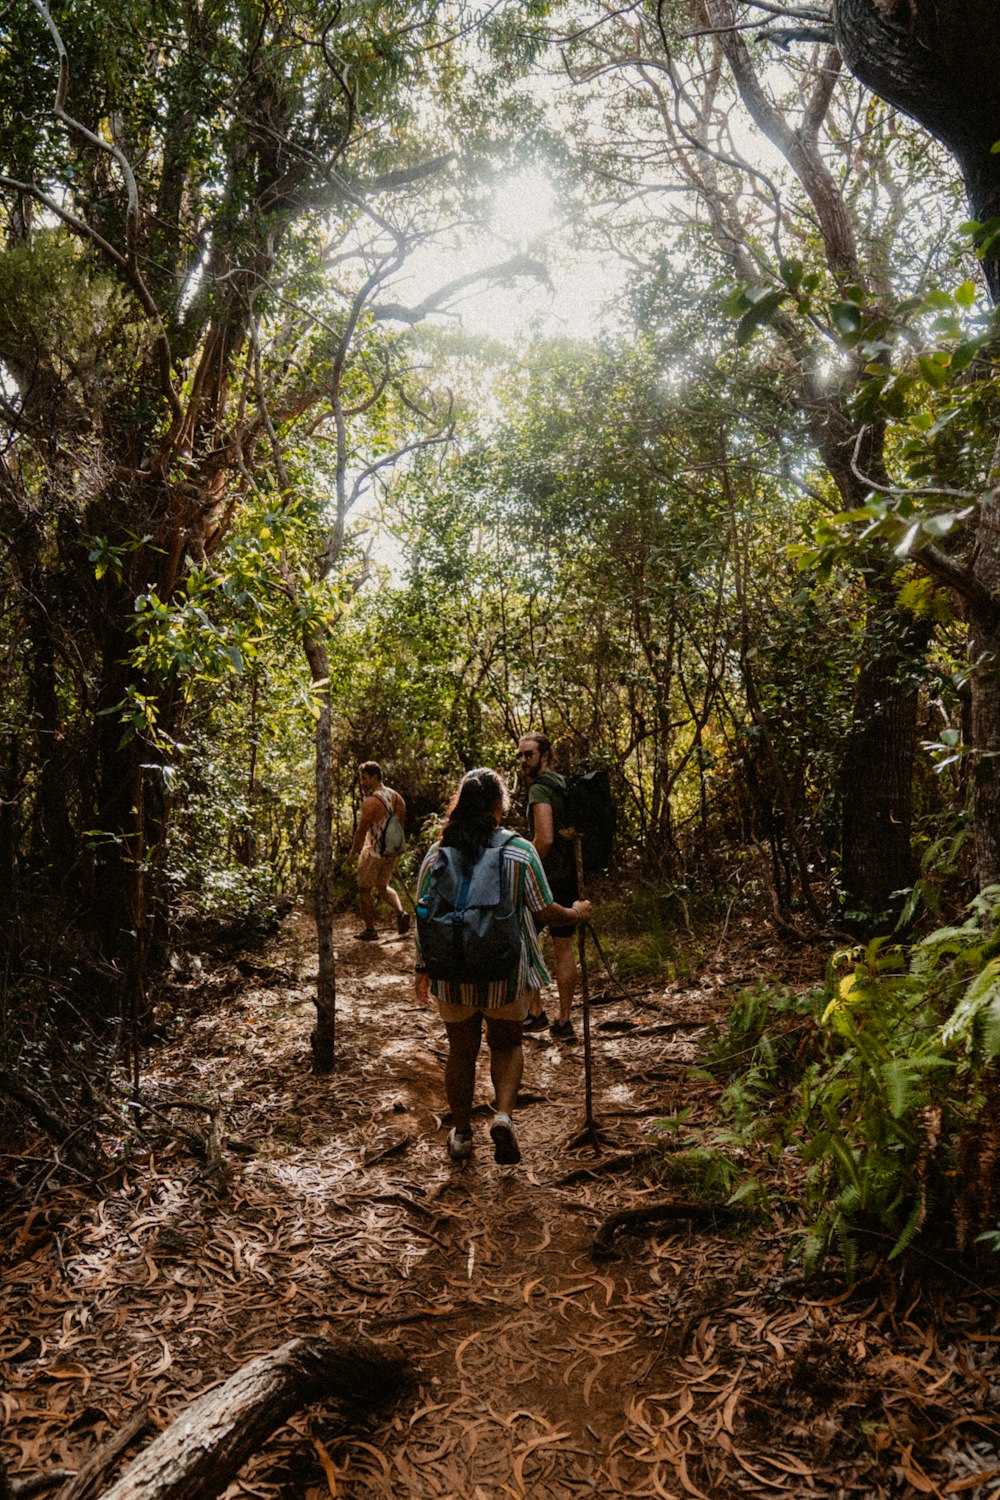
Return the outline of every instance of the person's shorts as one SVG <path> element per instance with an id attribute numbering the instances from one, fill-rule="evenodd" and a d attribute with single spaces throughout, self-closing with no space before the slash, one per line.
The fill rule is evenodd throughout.
<path id="1" fill-rule="evenodd" d="M 522 1022 L 527 1013 L 529 991 L 524 991 L 516 1000 L 505 1005 L 488 1009 L 457 1004 L 445 999 L 437 999 L 436 1003 L 440 1019 L 445 1022 L 461 1022 L 470 1018 L 480 1011 L 488 1021 L 493 1020 Z"/>
<path id="2" fill-rule="evenodd" d="M 360 891 L 384 890 L 390 879 L 398 859 L 396 854 L 380 857 L 368 851 L 363 851 L 359 859 L 357 882 Z"/>
<path id="3" fill-rule="evenodd" d="M 554 902 L 565 907 L 571 907 L 574 901 L 578 899 L 578 889 L 575 871 L 572 876 L 550 879 L 549 883 Z M 550 936 L 557 938 L 572 937 L 577 930 L 576 924 L 549 926 Z M 532 915 L 537 932 L 543 931 L 547 924 L 541 921 L 536 913 Z"/>

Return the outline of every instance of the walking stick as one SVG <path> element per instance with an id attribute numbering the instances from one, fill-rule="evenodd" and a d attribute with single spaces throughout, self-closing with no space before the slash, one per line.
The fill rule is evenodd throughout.
<path id="1" fill-rule="evenodd" d="M 630 998 L 629 994 L 614 971 L 592 923 L 586 925 L 609 977 L 621 998 Z"/>
<path id="2" fill-rule="evenodd" d="M 567 1143 L 570 1148 L 588 1143 L 596 1152 L 600 1153 L 600 1133 L 593 1116 L 592 1093 L 592 1060 L 589 981 L 586 952 L 586 924 L 580 923 L 577 932 L 583 1015 L 584 1060 L 585 1078 L 585 1116 L 581 1128 Z M 580 836 L 576 835 L 573 840 L 579 898 L 584 899 L 582 848 Z"/>

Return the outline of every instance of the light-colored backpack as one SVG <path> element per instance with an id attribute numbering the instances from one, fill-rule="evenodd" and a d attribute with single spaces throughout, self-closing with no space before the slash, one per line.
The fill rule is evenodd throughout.
<path id="1" fill-rule="evenodd" d="M 374 840 L 375 852 L 380 858 L 400 853 L 404 847 L 406 840 L 405 831 L 399 817 L 393 809 L 393 801 L 391 793 L 384 789 L 376 794 L 383 801 L 387 811 L 387 819 L 382 823 L 379 833 Z"/>

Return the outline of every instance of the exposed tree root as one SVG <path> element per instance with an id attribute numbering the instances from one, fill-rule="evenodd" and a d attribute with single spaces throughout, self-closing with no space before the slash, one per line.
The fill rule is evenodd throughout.
<path id="1" fill-rule="evenodd" d="M 700 1224 L 732 1220 L 735 1211 L 726 1204 L 708 1205 L 679 1200 L 616 1212 L 605 1219 L 596 1232 L 591 1249 L 592 1258 L 596 1260 L 617 1259 L 618 1253 L 613 1246 L 614 1235 L 622 1228 L 641 1230 L 672 1220 L 684 1220 Z"/>
<path id="2" fill-rule="evenodd" d="M 71 1165 L 85 1175 L 96 1176 L 104 1169 L 98 1155 L 93 1155 L 78 1144 L 74 1138 L 78 1133 L 78 1128 L 73 1128 L 51 1110 L 45 1101 L 33 1090 L 7 1070 L 0 1070 L 0 1093 L 22 1106 L 36 1123 L 60 1148 Z"/>
<path id="3" fill-rule="evenodd" d="M 580 1166 L 558 1178 L 553 1180 L 549 1185 L 557 1187 L 567 1186 L 582 1180 L 587 1180 L 599 1175 L 607 1174 L 628 1169 L 659 1153 L 651 1148 L 644 1148 L 639 1150 L 616 1154 L 596 1163 Z"/>

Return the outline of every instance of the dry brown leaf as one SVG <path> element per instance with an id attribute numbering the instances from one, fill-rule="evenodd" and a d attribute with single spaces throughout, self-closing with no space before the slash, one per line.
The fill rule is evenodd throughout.
<path id="1" fill-rule="evenodd" d="M 752 1466 L 742 1452 L 733 1445 L 730 1451 L 739 1465 L 756 1480 L 768 1488 L 787 1493 L 794 1493 L 783 1480 L 774 1479 Z M 763 1455 L 755 1455 L 755 1459 L 760 1460 Z"/>
<path id="2" fill-rule="evenodd" d="M 677 1469 L 677 1475 L 685 1492 L 699 1500 L 711 1500 L 711 1497 L 705 1495 L 691 1480 L 687 1472 L 686 1457 L 682 1452 Z"/>
<path id="3" fill-rule="evenodd" d="M 900 1466 L 906 1478 L 920 1493 L 941 1496 L 941 1490 L 924 1472 L 912 1457 L 912 1448 L 908 1447 L 900 1454 Z"/>
<path id="4" fill-rule="evenodd" d="M 1000 1475 L 1000 1468 L 992 1468 L 954 1480 L 944 1486 L 942 1493 L 948 1495 L 963 1493 L 967 1491 L 980 1488 L 985 1482 Z"/>
<path id="5" fill-rule="evenodd" d="M 743 1393 L 737 1385 L 732 1391 L 726 1401 L 722 1416 L 723 1425 L 728 1433 L 734 1433 L 733 1419 Z"/>
<path id="6" fill-rule="evenodd" d="M 338 1496 L 337 1471 L 325 1445 L 316 1437 L 312 1442 L 326 1477 L 330 1495 L 334 1497 Z"/>
<path id="7" fill-rule="evenodd" d="M 50 1366 L 44 1371 L 45 1378 L 56 1380 L 83 1380 L 83 1395 L 88 1391 L 92 1378 L 92 1372 L 80 1364 L 64 1364 L 66 1365 Z"/>

